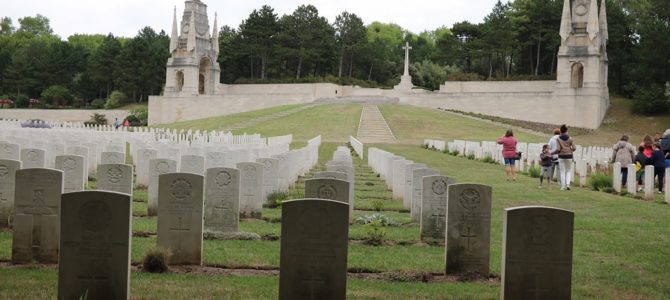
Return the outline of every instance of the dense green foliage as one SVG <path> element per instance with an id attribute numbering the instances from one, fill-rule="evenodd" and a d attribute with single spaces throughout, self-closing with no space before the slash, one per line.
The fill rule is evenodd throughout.
<path id="1" fill-rule="evenodd" d="M 302 5 L 290 14 L 279 16 L 272 7 L 265 5 L 251 12 L 238 28 L 223 26 L 219 32 L 220 52 L 218 60 L 222 69 L 221 82 L 228 83 L 326 82 L 374 87 L 389 87 L 398 83 L 403 67 L 403 44 L 408 41 L 413 48 L 410 52 L 410 70 L 415 85 L 435 91 L 446 80 L 534 80 L 555 78 L 560 25 L 563 0 L 513 0 L 508 3 L 499 0 L 479 25 L 465 21 L 416 34 L 397 25 L 377 22 L 366 23 L 356 14 L 344 11 L 333 20 L 326 20 L 313 5 Z M 118 38 L 111 35 L 74 35 L 63 41 L 54 34 L 45 16 L 18 19 L 17 29 L 8 17 L 0 19 L 0 95 L 5 94 L 25 107 L 29 98 L 40 98 L 44 104 L 80 106 L 90 105 L 93 99 L 107 99 L 112 91 L 119 90 L 135 102 L 145 101 L 149 95 L 160 94 L 164 82 L 169 40 L 164 32 L 157 33 L 149 27 L 142 28 L 134 39 Z M 670 2 L 663 0 L 620 1 L 607 0 L 609 85 L 612 92 L 637 99 L 636 111 L 643 113 L 666 113 L 670 107 L 661 87 L 670 79 L 670 37 Z M 61 86 L 68 89 L 72 97 L 62 100 L 41 93 L 51 86 Z"/>

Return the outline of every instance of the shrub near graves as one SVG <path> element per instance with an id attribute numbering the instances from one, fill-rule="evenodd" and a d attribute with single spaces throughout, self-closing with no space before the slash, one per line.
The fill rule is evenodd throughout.
<path id="1" fill-rule="evenodd" d="M 382 244 L 386 235 L 386 231 L 383 227 L 382 221 L 378 219 L 372 221 L 364 226 L 366 235 L 365 236 L 365 243 L 369 245 L 378 246 Z"/>
<path id="2" fill-rule="evenodd" d="M 265 206 L 269 208 L 277 208 L 281 206 L 282 202 L 289 199 L 289 197 L 288 193 L 282 192 L 274 192 L 267 195 Z"/>
<path id="3" fill-rule="evenodd" d="M 592 176 L 588 181 L 589 186 L 595 191 L 604 191 L 609 188 L 612 188 L 613 178 L 613 177 L 605 174 L 599 173 L 597 173 Z"/>
<path id="4" fill-rule="evenodd" d="M 169 250 L 161 247 L 155 247 L 148 250 L 145 254 L 142 264 L 142 269 L 148 272 L 155 273 L 164 273 L 168 271 L 168 267 L 170 254 Z"/>

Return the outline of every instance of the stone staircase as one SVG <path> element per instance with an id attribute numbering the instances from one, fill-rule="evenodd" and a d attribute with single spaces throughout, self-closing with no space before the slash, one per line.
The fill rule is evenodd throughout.
<path id="1" fill-rule="evenodd" d="M 311 108 L 322 104 L 310 104 L 293 109 L 289 110 L 266 115 L 248 120 L 239 123 L 228 125 L 223 128 L 224 131 L 232 131 L 242 129 L 256 125 L 260 123 L 269 121 L 288 116 Z"/>
<path id="2" fill-rule="evenodd" d="M 357 137 L 362 143 L 395 143 L 396 139 L 391 130 L 380 111 L 377 105 L 365 104 L 363 108 L 358 130 Z"/>

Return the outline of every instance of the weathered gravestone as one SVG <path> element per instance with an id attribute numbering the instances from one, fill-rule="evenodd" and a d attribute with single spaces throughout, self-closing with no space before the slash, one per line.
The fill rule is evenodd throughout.
<path id="1" fill-rule="evenodd" d="M 420 233 L 422 241 L 442 243 L 445 243 L 446 219 L 448 196 L 447 190 L 449 185 L 456 183 L 454 179 L 445 176 L 436 175 L 432 176 L 426 176 L 422 178 L 422 187 L 423 187 L 421 203 L 421 212 Z"/>
<path id="2" fill-rule="evenodd" d="M 103 164 L 98 166 L 97 170 L 97 189 L 128 194 L 132 195 L 133 168 L 131 165 L 121 164 Z"/>
<path id="3" fill-rule="evenodd" d="M 149 185 L 149 181 L 150 167 L 149 169 L 150 160 L 157 158 L 157 151 L 154 149 L 139 149 L 137 152 L 137 161 L 133 161 L 136 167 L 136 185 L 146 187 Z"/>
<path id="4" fill-rule="evenodd" d="M 16 171 L 21 169 L 21 162 L 17 160 L 0 159 L 0 228 L 5 228 L 9 226 L 9 220 L 14 208 L 15 198 L 15 188 L 16 180 L 15 182 Z"/>
<path id="5" fill-rule="evenodd" d="M 22 169 L 34 168 L 45 168 L 45 150 L 39 149 L 27 148 L 29 149 L 22 149 L 21 153 Z"/>
<path id="6" fill-rule="evenodd" d="M 353 167 L 344 165 L 337 165 L 333 165 L 327 166 L 327 171 L 332 172 L 336 172 L 345 173 L 347 176 L 347 180 L 349 183 L 349 196 L 348 194 L 349 201 L 349 205 L 350 215 L 352 218 L 355 202 L 355 190 L 354 192 L 355 184 L 355 170 Z"/>
<path id="7" fill-rule="evenodd" d="M 239 227 L 240 184 L 240 170 L 231 168 L 211 168 L 206 171 L 204 224 L 205 230 L 221 232 L 237 232 Z"/>
<path id="8" fill-rule="evenodd" d="M 34 168 L 18 170 L 16 176 L 15 200 L 12 242 L 12 263 L 29 263 L 34 259 L 43 263 L 57 263 L 58 259 L 60 212 L 60 200 L 63 189 L 63 172 L 59 170 Z"/>
<path id="9" fill-rule="evenodd" d="M 0 159 L 13 160 L 19 161 L 20 159 L 20 145 L 7 142 L 0 142 Z"/>
<path id="10" fill-rule="evenodd" d="M 243 217 L 254 218 L 262 218 L 262 205 L 265 199 L 263 199 L 263 165 L 259 163 L 249 162 L 245 162 L 243 163 L 238 163 L 236 168 L 240 170 L 241 191 L 240 196 L 240 213 Z"/>
<path id="11" fill-rule="evenodd" d="M 172 173 L 177 172 L 177 165 L 176 161 L 167 159 L 152 159 L 149 163 L 149 184 L 147 193 L 148 195 L 148 209 L 147 216 L 155 216 L 157 213 L 158 202 L 159 192 L 159 176 L 163 174 Z"/>
<path id="12" fill-rule="evenodd" d="M 172 254 L 169 264 L 179 264 L 202 265 L 203 211 L 203 201 L 204 177 L 200 175 L 187 173 L 170 173 L 160 175 L 159 184 L 159 195 L 157 226 L 158 230 L 157 245 L 170 250 Z"/>
<path id="13" fill-rule="evenodd" d="M 571 299 L 571 284 L 574 213 L 566 210 L 547 207 L 516 207 L 505 209 L 503 226 L 501 282 L 501 299 Z"/>
<path id="14" fill-rule="evenodd" d="M 125 154 L 121 152 L 113 152 L 109 151 L 111 152 L 101 152 L 100 157 L 100 164 L 125 164 Z"/>
<path id="15" fill-rule="evenodd" d="M 271 157 L 276 159 L 279 161 L 278 174 L 278 180 L 279 190 L 282 192 L 289 192 L 288 171 L 289 168 L 288 163 L 288 155 L 284 154 L 280 154 L 278 155 L 272 155 Z"/>
<path id="16" fill-rule="evenodd" d="M 85 146 L 80 146 L 72 145 L 66 147 L 66 154 L 83 156 L 85 159 L 85 165 L 90 166 L 89 162 L 92 161 L 96 162 L 96 154 L 87 147 Z M 87 167 L 85 176 L 88 180 L 88 169 Z"/>
<path id="17" fill-rule="evenodd" d="M 62 197 L 61 215 L 60 252 L 58 270 L 58 299 L 129 299 L 130 289 L 130 270 L 131 202 L 130 195 L 110 192 L 92 191 L 66 193 Z"/>
<path id="18" fill-rule="evenodd" d="M 267 199 L 267 196 L 275 192 L 279 191 L 279 174 L 278 176 L 279 168 L 279 160 L 272 158 L 260 158 L 255 161 L 263 165 L 263 184 L 264 194 L 263 199 Z"/>
<path id="19" fill-rule="evenodd" d="M 407 164 L 405 168 L 403 193 L 402 197 L 403 203 L 403 207 L 411 211 L 412 204 L 411 199 L 412 201 L 413 187 L 413 170 L 418 169 L 427 168 L 427 165 L 418 163 Z"/>
<path id="20" fill-rule="evenodd" d="M 284 202 L 282 206 L 282 222 L 281 231 L 279 299 L 346 299 L 348 236 L 348 214 L 349 210 L 346 203 L 337 201 L 317 199 L 304 199 Z"/>
<path id="21" fill-rule="evenodd" d="M 447 191 L 449 200 L 447 204 L 446 249 L 446 274 L 471 273 L 476 273 L 485 278 L 489 276 L 490 243 L 491 209 L 492 190 L 490 186 L 475 184 L 450 184 Z"/>
<path id="22" fill-rule="evenodd" d="M 413 164 L 413 161 L 402 159 L 404 160 L 398 160 L 394 161 L 392 168 L 393 175 L 393 182 L 391 183 L 392 187 L 392 195 L 393 199 L 397 200 L 401 200 L 404 194 L 405 178 L 405 172 L 407 165 Z M 403 208 L 410 209 L 409 203 L 406 203 L 403 199 Z M 404 205 L 407 204 L 407 206 Z"/>
<path id="23" fill-rule="evenodd" d="M 412 174 L 412 189 L 413 189 L 411 201 L 412 204 L 410 213 L 412 222 L 420 223 L 421 219 L 421 212 L 423 185 L 423 177 L 428 176 L 439 175 L 439 171 L 432 169 L 415 169 Z"/>
<path id="24" fill-rule="evenodd" d="M 345 203 L 350 204 L 351 199 L 349 198 L 350 182 L 336 179 L 320 178 L 322 179 L 311 179 L 305 181 L 305 189 L 304 187 L 305 198 L 312 198 L 332 200 L 339 201 Z M 348 216 L 348 220 L 351 222 L 353 216 L 352 216 L 351 209 Z"/>
<path id="25" fill-rule="evenodd" d="M 315 180 L 316 179 L 323 178 L 337 179 L 347 181 L 347 175 L 346 173 L 331 171 L 324 171 L 320 172 L 316 172 L 314 175 Z"/>
<path id="26" fill-rule="evenodd" d="M 181 167 L 180 172 L 185 173 L 189 173 L 201 175 L 205 175 L 205 159 L 203 156 L 195 155 L 182 155 L 181 158 Z"/>
<path id="27" fill-rule="evenodd" d="M 83 191 L 88 178 L 85 178 L 86 168 L 84 156 L 72 155 L 60 155 L 55 157 L 55 165 L 56 169 L 63 171 L 63 192 L 65 193 Z"/>
<path id="28" fill-rule="evenodd" d="M 209 168 L 221 168 L 226 167 L 226 156 L 224 152 L 207 152 L 205 156 L 205 165 Z"/>

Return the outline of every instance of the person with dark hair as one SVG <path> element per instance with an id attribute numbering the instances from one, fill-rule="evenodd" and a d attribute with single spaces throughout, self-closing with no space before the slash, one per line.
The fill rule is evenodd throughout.
<path id="1" fill-rule="evenodd" d="M 648 163 L 649 158 L 644 154 L 645 147 L 641 144 L 638 148 L 638 153 L 636 154 L 634 162 L 636 166 L 636 176 L 638 187 L 638 192 L 641 192 L 643 188 L 643 180 L 645 171 L 644 169 L 645 167 Z"/>
<path id="2" fill-rule="evenodd" d="M 629 135 L 623 135 L 620 139 L 618 143 L 613 146 L 612 162 L 618 162 L 621 164 L 622 180 L 622 186 L 626 185 L 627 183 L 628 165 L 633 163 L 635 156 L 635 149 L 633 145 L 629 143 Z"/>
<path id="3" fill-rule="evenodd" d="M 664 180 L 666 165 L 665 161 L 666 157 L 665 153 L 661 149 L 661 145 L 657 142 L 654 146 L 654 150 L 650 159 L 650 164 L 654 165 L 655 178 L 656 177 L 658 181 L 658 192 L 659 194 L 663 193 L 664 185 Z"/>
<path id="4" fill-rule="evenodd" d="M 540 173 L 540 183 L 539 188 L 542 188 L 543 182 L 545 175 L 547 179 L 547 187 L 551 186 L 552 175 L 553 175 L 551 171 L 553 167 L 552 155 L 549 149 L 549 145 L 545 144 L 542 149 L 542 153 L 540 155 L 541 172 Z"/>
<path id="5" fill-rule="evenodd" d="M 513 132 L 510 128 L 504 136 L 500 137 L 497 141 L 497 143 L 503 145 L 502 154 L 504 159 L 506 176 L 508 181 L 511 180 L 516 180 L 515 160 L 517 152 L 516 153 L 516 148 L 518 141 L 514 136 Z"/>
<path id="6" fill-rule="evenodd" d="M 661 149 L 665 152 L 666 156 L 670 155 L 670 129 L 667 129 L 661 137 L 660 139 Z"/>
<path id="7" fill-rule="evenodd" d="M 561 183 L 561 190 L 570 190 L 570 185 L 572 180 L 573 164 L 573 153 L 576 149 L 572 138 L 568 134 L 568 129 L 565 124 L 560 127 L 560 132 L 561 134 L 558 139 L 558 150 L 553 153 L 558 154 Z"/>
<path id="8" fill-rule="evenodd" d="M 550 171 L 553 177 L 557 179 L 558 186 L 559 185 L 560 187 L 561 183 L 560 172 L 558 164 L 558 154 L 553 154 L 552 155 L 552 167 Z M 550 152 L 552 153 L 556 153 L 558 149 L 558 139 L 560 135 L 560 130 L 559 128 L 555 128 L 553 132 L 554 135 L 551 137 L 548 143 Z"/>
<path id="9" fill-rule="evenodd" d="M 653 151 L 654 150 L 653 147 L 654 142 L 652 137 L 649 135 L 645 135 L 643 138 L 643 140 L 640 145 L 644 147 L 644 152 L 643 150 L 644 155 L 648 158 L 650 158 Z"/>

